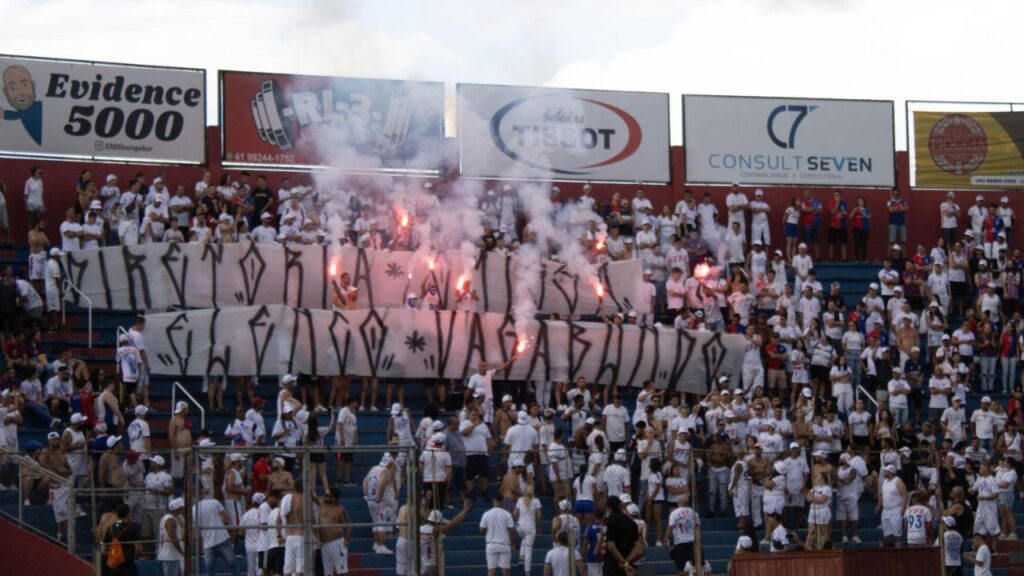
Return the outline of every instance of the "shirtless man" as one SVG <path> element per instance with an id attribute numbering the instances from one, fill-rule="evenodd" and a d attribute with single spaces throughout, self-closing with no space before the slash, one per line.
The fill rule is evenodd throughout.
<path id="1" fill-rule="evenodd" d="M 763 449 L 759 444 L 755 444 L 753 451 L 753 455 L 747 457 L 747 468 L 751 484 L 751 515 L 754 528 L 758 528 L 763 525 L 763 510 L 764 480 L 769 477 L 769 470 L 771 462 L 763 456 Z"/>
<path id="2" fill-rule="evenodd" d="M 397 517 L 398 535 L 395 552 L 396 558 L 396 576 L 412 576 L 417 548 L 417 544 L 410 530 L 409 508 L 407 504 L 403 504 L 400 508 Z M 419 504 L 419 518 L 426 518 L 430 511 L 425 499 L 420 499 Z"/>
<path id="3" fill-rule="evenodd" d="M 246 455 L 238 453 L 231 453 L 227 459 L 229 468 L 225 471 L 223 488 L 224 498 L 224 504 L 232 526 L 238 526 L 245 511 L 245 504 L 251 491 L 245 485 L 243 468 L 246 460 Z"/>
<path id="4" fill-rule="evenodd" d="M 186 425 L 186 420 L 188 416 L 188 403 L 179 400 L 175 407 L 175 411 L 168 426 L 168 437 L 172 448 L 171 461 L 171 474 L 174 479 L 181 479 L 183 476 L 186 453 L 192 448 L 192 436 L 191 431 Z"/>
<path id="5" fill-rule="evenodd" d="M 348 556 L 347 543 L 351 542 L 352 527 L 323 526 L 319 530 L 319 537 L 321 544 L 321 552 L 324 572 L 325 576 L 338 576 L 348 573 Z M 325 495 L 320 498 L 320 524 L 349 524 L 350 520 L 346 509 L 338 501 L 341 492 L 336 488 L 331 488 Z"/>
<path id="6" fill-rule="evenodd" d="M 47 257 L 47 253 L 50 243 L 45 232 L 45 226 L 44 222 L 40 220 L 32 227 L 28 233 L 29 255 L 28 260 L 29 274 L 29 278 L 35 286 L 37 291 L 42 292 Z"/>
<path id="7" fill-rule="evenodd" d="M 122 448 L 121 436 L 108 436 L 106 443 L 107 449 L 100 458 L 99 463 L 99 483 L 101 488 L 124 488 L 126 483 L 125 474 L 120 459 Z"/>
<path id="8" fill-rule="evenodd" d="M 304 575 L 303 531 L 302 526 L 304 517 L 302 488 L 301 483 L 296 483 L 293 492 L 284 496 L 281 503 L 281 514 L 279 518 L 280 523 L 277 528 L 279 535 L 283 531 L 285 539 L 284 576 L 299 576 Z M 296 528 L 281 528 L 281 525 L 299 526 Z"/>
<path id="9" fill-rule="evenodd" d="M 39 462 L 40 467 L 64 479 L 71 479 L 72 471 L 61 445 L 62 439 L 60 434 L 56 432 L 50 432 L 47 437 L 48 445 L 40 451 Z M 63 540 L 67 531 L 69 514 L 71 513 L 70 490 L 67 482 L 57 483 L 46 477 L 42 477 L 42 484 L 49 489 L 54 514 L 58 527 L 58 540 Z"/>
<path id="10" fill-rule="evenodd" d="M 283 493 L 288 493 L 294 490 L 295 484 L 294 479 L 290 472 L 284 469 L 285 465 L 284 459 L 280 457 L 275 457 L 271 462 L 271 472 L 267 477 L 267 481 L 270 491 L 279 490 Z"/>

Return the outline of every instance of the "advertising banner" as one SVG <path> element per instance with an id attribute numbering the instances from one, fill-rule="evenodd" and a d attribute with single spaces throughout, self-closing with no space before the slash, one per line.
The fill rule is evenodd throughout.
<path id="1" fill-rule="evenodd" d="M 1024 188 L 1024 112 L 926 112 L 914 111 L 915 186 L 926 188 L 989 189 Z"/>
<path id="2" fill-rule="evenodd" d="M 458 88 L 458 129 L 461 175 L 474 177 L 575 180 L 668 182 L 670 178 L 669 163 L 669 115 L 667 94 L 460 84 Z"/>
<path id="3" fill-rule="evenodd" d="M 222 142 L 224 163 L 290 166 L 330 166 L 342 169 L 365 170 L 438 170 L 443 157 L 444 85 L 440 83 L 243 72 L 222 72 L 220 77 Z"/>
<path id="4" fill-rule="evenodd" d="M 895 183 L 893 105 L 888 101 L 812 100 L 806 99 L 687 95 L 683 97 L 686 180 L 690 182 L 833 186 L 869 186 L 892 187 Z"/>
<path id="5" fill-rule="evenodd" d="M 111 64 L 0 55 L 3 97 L 0 101 L 0 152 L 34 155 L 203 164 L 206 157 L 206 101 L 205 74 L 203 70 Z"/>
<path id="6" fill-rule="evenodd" d="M 332 250 L 324 246 L 285 247 L 244 242 L 231 244 L 159 243 L 68 252 L 63 263 L 68 279 L 99 309 L 141 311 L 173 307 L 191 308 L 232 307 L 280 303 L 307 308 L 331 308 L 333 283 L 347 273 L 357 291 L 356 308 L 402 308 L 410 291 L 420 294 L 428 280 L 437 283 L 441 308 L 455 308 L 457 286 L 466 282 L 476 293 L 475 310 L 511 314 L 519 280 L 517 259 L 484 252 L 467 270 L 461 252 L 426 253 L 360 249 L 349 246 Z M 613 262 L 598 267 L 593 273 L 605 293 L 599 298 L 595 286 L 572 273 L 564 262 L 540 261 L 540 286 L 531 291 L 538 312 L 566 315 L 644 311 L 641 295 L 641 260 Z M 68 290 L 65 298 L 78 304 L 79 293 Z"/>
<path id="7" fill-rule="evenodd" d="M 384 378 L 464 379 L 475 372 L 480 362 L 496 364 L 517 357 L 507 369 L 494 374 L 498 379 L 572 381 L 583 376 L 588 382 L 637 388 L 649 379 L 659 388 L 692 393 L 706 393 L 713 378 L 727 375 L 738 386 L 746 340 L 742 335 L 584 322 L 532 321 L 517 331 L 512 318 L 500 314 L 447 311 L 389 310 L 353 310 L 340 312 L 271 306 L 148 314 L 144 331 L 151 371 L 155 374 L 178 376 L 226 375 L 233 376 L 272 376 L 295 373 L 325 376 L 338 374 Z"/>

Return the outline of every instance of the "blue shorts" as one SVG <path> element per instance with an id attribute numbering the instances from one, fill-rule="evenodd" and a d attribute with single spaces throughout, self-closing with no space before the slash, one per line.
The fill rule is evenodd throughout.
<path id="1" fill-rule="evenodd" d="M 784 238 L 796 238 L 798 234 L 798 229 L 797 224 L 785 223 L 784 228 Z"/>
<path id="2" fill-rule="evenodd" d="M 573 510 L 574 514 L 591 514 L 595 513 L 596 509 L 595 505 L 593 501 L 585 500 L 577 500 Z"/>

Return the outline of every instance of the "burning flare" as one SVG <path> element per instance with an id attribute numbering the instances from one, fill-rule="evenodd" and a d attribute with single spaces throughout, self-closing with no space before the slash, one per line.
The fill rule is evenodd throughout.
<path id="1" fill-rule="evenodd" d="M 400 220 L 400 226 L 403 228 L 407 227 L 409 223 L 409 218 L 407 213 L 403 213 Z"/>
<path id="2" fill-rule="evenodd" d="M 470 279 L 465 276 L 460 276 L 457 280 L 456 285 L 456 289 L 461 292 L 466 284 Z"/>
<path id="3" fill-rule="evenodd" d="M 605 291 L 604 287 L 599 281 L 595 281 L 595 290 L 597 298 L 600 300 L 604 299 Z"/>
<path id="4" fill-rule="evenodd" d="M 329 265 L 329 270 L 328 268 L 329 276 L 334 277 L 336 276 L 337 272 L 337 264 L 335 261 L 331 261 Z"/>
<path id="5" fill-rule="evenodd" d="M 428 267 L 430 271 L 434 271 L 435 269 L 435 261 L 432 259 L 431 258 L 428 262 Z"/>
<path id="6" fill-rule="evenodd" d="M 516 348 L 516 352 L 517 354 L 521 354 L 527 350 L 528 344 L 525 340 L 520 340 L 517 345 Z"/>
<path id="7" fill-rule="evenodd" d="M 696 265 L 694 269 L 694 275 L 699 281 L 703 281 L 708 276 L 710 272 L 710 268 L 707 264 L 702 262 L 702 263 Z"/>

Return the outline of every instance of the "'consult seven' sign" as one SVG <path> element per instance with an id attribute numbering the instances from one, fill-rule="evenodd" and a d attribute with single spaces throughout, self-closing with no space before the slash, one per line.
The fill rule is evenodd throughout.
<path id="1" fill-rule="evenodd" d="M 667 94 L 538 88 L 461 84 L 458 88 L 458 128 L 461 174 L 476 177 L 665 182 L 669 180 L 669 127 Z"/>
<path id="2" fill-rule="evenodd" d="M 686 180 L 692 182 L 770 184 L 881 186 L 891 187 L 894 183 L 893 105 L 888 101 L 812 100 L 804 99 L 710 96 L 683 96 Z"/>
<path id="3" fill-rule="evenodd" d="M 0 151 L 18 154 L 200 163 L 205 161 L 206 126 L 205 72 L 201 70 L 134 66 L 7 56 L 0 56 L 0 76 L 3 82 L 0 103 Z"/>

